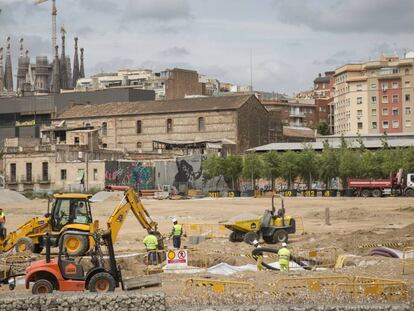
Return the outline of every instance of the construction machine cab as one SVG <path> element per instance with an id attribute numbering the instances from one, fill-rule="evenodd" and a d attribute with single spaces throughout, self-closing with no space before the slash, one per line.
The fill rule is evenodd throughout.
<path id="1" fill-rule="evenodd" d="M 91 196 L 86 194 L 74 194 L 70 193 L 68 194 L 58 194 L 54 195 L 54 200 L 53 200 L 51 213 L 49 214 L 52 228 L 53 231 L 60 231 L 64 227 L 69 224 L 83 224 L 87 225 L 93 222 L 92 217 L 91 209 L 89 200 Z"/>

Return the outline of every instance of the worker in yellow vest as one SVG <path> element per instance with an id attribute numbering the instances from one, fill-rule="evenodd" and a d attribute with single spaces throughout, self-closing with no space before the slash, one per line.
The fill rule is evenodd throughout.
<path id="1" fill-rule="evenodd" d="M 289 249 L 287 247 L 287 243 L 283 242 L 282 245 L 282 249 L 281 247 L 278 251 L 279 263 L 280 267 L 280 271 L 288 271 L 289 267 L 290 253 Z"/>
<path id="2" fill-rule="evenodd" d="M 3 240 L 5 238 L 6 234 L 6 229 L 5 227 L 6 223 L 6 219 L 5 215 L 3 211 L 4 210 L 0 208 L 0 236 Z"/>
<path id="3" fill-rule="evenodd" d="M 153 231 L 149 231 L 147 236 L 144 238 L 143 242 L 146 248 L 147 252 L 147 256 L 148 260 L 147 261 L 148 265 L 157 265 L 157 256 L 158 240 Z"/>
<path id="4" fill-rule="evenodd" d="M 178 223 L 177 219 L 173 218 L 173 226 L 171 234 L 170 235 L 170 239 L 172 236 L 173 240 L 173 247 L 176 249 L 180 249 L 181 245 L 181 237 L 183 233 L 182 225 L 178 224 Z"/>

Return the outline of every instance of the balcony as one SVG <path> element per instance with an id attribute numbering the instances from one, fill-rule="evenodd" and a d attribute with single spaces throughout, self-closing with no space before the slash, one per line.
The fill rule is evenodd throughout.
<path id="1" fill-rule="evenodd" d="M 39 184 L 50 184 L 51 182 L 50 176 L 49 175 L 47 176 L 38 175 L 36 181 Z"/>
<path id="2" fill-rule="evenodd" d="M 18 184 L 18 182 L 16 176 L 12 176 L 10 177 L 6 177 L 5 183 L 8 185 L 14 185 Z"/>
<path id="3" fill-rule="evenodd" d="M 301 112 L 291 112 L 293 111 L 289 112 L 289 117 L 296 117 L 301 118 L 305 117 L 305 114 Z"/>

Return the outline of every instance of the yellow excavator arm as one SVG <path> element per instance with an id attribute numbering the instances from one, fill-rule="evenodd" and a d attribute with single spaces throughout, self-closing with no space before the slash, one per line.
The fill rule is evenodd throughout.
<path id="1" fill-rule="evenodd" d="M 148 212 L 145 208 L 140 199 L 138 195 L 133 188 L 129 188 L 129 189 L 125 191 L 123 198 L 119 204 L 115 209 L 110 217 L 108 218 L 107 223 L 108 230 L 112 231 L 111 232 L 112 242 L 115 243 L 118 233 L 124 222 L 129 210 L 131 210 L 142 227 L 148 231 L 156 231 L 158 224 L 152 220 Z"/>

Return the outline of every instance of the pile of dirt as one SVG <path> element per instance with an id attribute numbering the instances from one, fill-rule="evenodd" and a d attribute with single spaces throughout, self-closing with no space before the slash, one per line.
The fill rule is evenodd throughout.
<path id="1" fill-rule="evenodd" d="M 0 190 L 0 203 L 9 203 L 24 202 L 28 202 L 31 201 L 21 194 L 15 191 L 12 191 L 7 189 L 4 189 Z"/>

